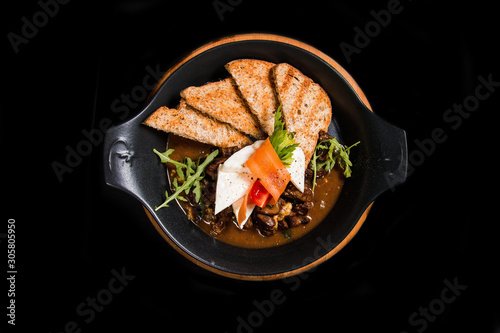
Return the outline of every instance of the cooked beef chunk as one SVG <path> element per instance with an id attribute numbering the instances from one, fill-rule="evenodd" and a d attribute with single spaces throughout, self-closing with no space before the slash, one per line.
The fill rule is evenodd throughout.
<path id="1" fill-rule="evenodd" d="M 215 181 L 217 178 L 218 169 L 219 165 L 225 162 L 228 158 L 229 157 L 218 157 L 220 158 L 216 158 L 206 167 L 205 172 L 205 174 L 209 176 L 211 179 Z"/>
<path id="2" fill-rule="evenodd" d="M 208 223 L 212 223 L 216 220 L 214 212 L 214 205 L 205 205 L 205 206 L 202 212 L 201 217 L 202 220 Z"/>
<path id="3" fill-rule="evenodd" d="M 240 148 L 238 147 L 231 147 L 227 148 L 219 148 L 221 153 L 221 156 L 227 158 L 234 154 L 236 152 L 240 150 Z"/>
<path id="4" fill-rule="evenodd" d="M 314 171 L 308 167 L 307 169 L 306 167 L 305 174 L 305 179 L 310 180 L 312 180 L 314 176 Z"/>
<path id="5" fill-rule="evenodd" d="M 233 212 L 232 207 L 227 207 L 227 208 L 223 210 L 216 215 L 215 216 L 215 220 L 212 224 L 211 222 L 212 228 L 212 229 L 216 234 L 220 234 L 226 226 L 233 222 L 235 219 Z"/>
<path id="6" fill-rule="evenodd" d="M 266 207 L 263 209 L 256 208 L 252 216 L 255 222 L 255 226 L 259 231 L 263 235 L 269 236 L 275 233 L 278 229 L 285 230 L 289 228 L 288 222 L 284 219 L 292 214 L 293 207 L 294 207 L 292 203 L 280 198 L 275 206 Z"/>
<path id="7" fill-rule="evenodd" d="M 276 223 L 276 221 L 271 216 L 262 214 L 255 214 L 255 220 L 258 224 L 263 226 L 266 229 L 272 229 L 275 227 Z"/>
<path id="8" fill-rule="evenodd" d="M 310 219 L 308 216 L 298 215 L 294 216 L 292 216 L 287 218 L 288 225 L 291 227 L 295 227 L 300 225 L 309 223 Z"/>
<path id="9" fill-rule="evenodd" d="M 211 182 L 206 182 L 204 181 L 206 180 L 202 181 L 203 194 L 202 199 L 206 204 L 211 203 L 215 203 L 216 193 L 216 182 L 210 181 Z"/>
<path id="10" fill-rule="evenodd" d="M 216 181 L 217 177 L 218 169 L 219 165 L 223 163 L 233 154 L 239 150 L 241 149 L 237 147 L 231 147 L 229 148 L 218 148 L 220 151 L 220 155 L 216 158 L 207 166 L 205 170 L 205 174 L 209 176 L 211 180 Z"/>
<path id="11" fill-rule="evenodd" d="M 218 234 L 222 233 L 226 226 L 226 220 L 220 219 L 222 220 L 217 220 L 213 223 L 211 225 L 213 233 Z"/>
<path id="12" fill-rule="evenodd" d="M 278 223 L 275 218 L 268 215 L 260 214 L 254 214 L 253 217 L 254 224 L 255 224 L 260 232 L 264 235 L 269 236 L 275 233 L 277 229 L 277 223 Z"/>
<path id="13" fill-rule="evenodd" d="M 306 180 L 312 181 L 312 180 L 314 176 L 314 172 L 312 169 L 308 168 L 307 168 L 305 172 L 305 176 Z M 316 177 L 316 179 L 320 179 L 325 177 L 328 173 L 325 169 L 321 168 L 322 169 L 317 170 Z"/>
<path id="14" fill-rule="evenodd" d="M 304 191 L 303 193 L 298 190 L 292 183 L 289 183 L 284 192 L 282 195 L 285 198 L 293 200 L 297 200 L 305 202 L 307 201 L 311 201 L 313 196 L 312 189 L 306 182 L 304 187 Z"/>
<path id="15" fill-rule="evenodd" d="M 327 132 L 321 131 L 319 133 L 318 143 L 325 140 L 333 139 L 332 135 L 331 137 Z"/>
<path id="16" fill-rule="evenodd" d="M 295 204 L 292 209 L 291 216 L 302 215 L 304 216 L 307 215 L 308 211 L 313 207 L 313 202 L 311 201 L 306 201 L 308 202 L 299 203 Z"/>

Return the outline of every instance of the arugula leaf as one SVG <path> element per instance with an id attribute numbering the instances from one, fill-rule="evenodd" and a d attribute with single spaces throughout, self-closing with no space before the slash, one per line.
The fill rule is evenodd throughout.
<path id="1" fill-rule="evenodd" d="M 168 149 L 165 153 L 161 153 L 155 149 L 153 149 L 153 152 L 157 154 L 160 158 L 162 163 L 171 163 L 175 165 L 177 173 L 182 181 L 183 179 L 184 181 L 185 177 L 182 168 L 184 168 L 188 169 L 188 166 L 184 163 L 179 162 L 174 160 L 169 157 L 170 154 L 174 152 L 174 149 Z"/>
<path id="2" fill-rule="evenodd" d="M 171 159 L 169 156 L 174 150 L 170 149 L 163 153 L 158 152 L 155 148 L 153 150 L 160 158 L 162 163 L 166 163 L 169 162 L 174 164 L 177 168 L 177 172 L 183 182 L 180 186 L 178 183 L 177 178 L 174 178 L 173 183 L 175 191 L 170 197 L 168 194 L 168 189 L 165 193 L 166 199 L 160 206 L 155 207 L 155 211 L 156 211 L 164 207 L 168 207 L 168 203 L 177 198 L 182 201 L 186 201 L 187 200 L 183 197 L 179 195 L 183 193 L 188 194 L 193 186 L 194 187 L 193 191 L 195 194 L 196 201 L 199 202 L 201 195 L 201 185 L 200 181 L 205 177 L 204 170 L 214 159 L 220 151 L 216 150 L 206 157 L 203 163 L 199 164 L 200 160 L 196 163 L 189 158 L 184 159 L 186 163 L 177 162 Z M 186 174 L 182 173 L 182 168 L 186 168 Z M 178 173 L 180 169 L 181 173 Z"/>
<path id="3" fill-rule="evenodd" d="M 295 148 L 299 146 L 299 144 L 295 142 L 294 135 L 296 134 L 287 131 L 284 127 L 284 124 L 281 120 L 281 103 L 275 113 L 274 129 L 272 134 L 269 139 L 275 151 L 282 162 L 285 166 L 289 166 L 293 161 L 292 155 Z"/>
<path id="4" fill-rule="evenodd" d="M 316 147 L 311 160 L 312 168 L 314 173 L 313 176 L 313 191 L 316 183 L 316 178 L 317 170 L 322 168 L 326 171 L 333 169 L 337 161 L 341 167 L 344 171 L 344 176 L 347 178 L 351 177 L 352 171 L 351 169 L 352 163 L 349 158 L 350 149 L 356 146 L 361 142 L 359 141 L 352 145 L 346 148 L 344 145 L 340 144 L 336 138 L 321 141 Z M 321 149 L 328 149 L 327 155 L 328 157 L 325 161 L 321 162 L 317 162 L 317 151 Z"/>

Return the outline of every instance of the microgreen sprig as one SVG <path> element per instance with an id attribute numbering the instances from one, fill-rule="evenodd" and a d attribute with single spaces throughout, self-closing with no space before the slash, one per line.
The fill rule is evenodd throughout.
<path id="1" fill-rule="evenodd" d="M 337 161 L 342 169 L 344 170 L 344 176 L 347 178 L 351 177 L 352 171 L 351 169 L 352 163 L 349 158 L 350 149 L 356 146 L 361 142 L 359 141 L 352 145 L 346 148 L 344 145 L 340 144 L 336 138 L 322 140 L 316 147 L 313 154 L 311 161 L 313 172 L 313 191 L 316 183 L 316 178 L 317 170 L 324 168 L 326 172 L 333 169 Z M 328 157 L 325 161 L 321 162 L 317 161 L 318 156 L 316 152 L 321 149 L 328 149 L 327 155 Z"/>
<path id="2" fill-rule="evenodd" d="M 195 196 L 196 203 L 200 201 L 201 195 L 201 185 L 200 181 L 205 177 L 204 170 L 213 160 L 217 156 L 219 151 L 216 150 L 206 157 L 203 163 L 199 164 L 200 160 L 195 163 L 188 157 L 185 158 L 185 163 L 179 162 L 172 159 L 169 156 L 175 149 L 170 149 L 163 153 L 158 152 L 155 148 L 153 152 L 159 156 L 162 163 L 171 163 L 175 165 L 178 176 L 183 182 L 179 185 L 176 177 L 173 182 L 175 192 L 169 196 L 168 193 L 168 189 L 165 193 L 166 199 L 160 206 L 154 208 L 156 211 L 164 207 L 168 207 L 168 203 L 177 198 L 182 201 L 186 201 L 186 199 L 180 195 L 183 191 L 187 196 L 193 187 L 193 192 Z M 185 175 L 183 170 L 183 169 L 185 169 Z"/>

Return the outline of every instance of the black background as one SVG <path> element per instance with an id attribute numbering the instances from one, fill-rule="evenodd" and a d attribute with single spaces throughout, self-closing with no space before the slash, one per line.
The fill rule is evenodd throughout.
<path id="1" fill-rule="evenodd" d="M 7 183 L 3 204 L 2 239 L 2 272 L 7 272 L 7 219 L 16 219 L 16 330 L 31 328 L 41 332 L 63 332 L 66 327 L 80 332 L 174 330 L 218 332 L 243 332 L 310 331 L 357 332 L 376 330 L 387 332 L 500 332 L 498 242 L 495 236 L 497 197 L 497 129 L 499 86 L 455 129 L 443 120 L 446 110 L 474 95 L 481 76 L 500 83 L 498 33 L 494 5 L 460 2 L 438 5 L 433 1 L 400 1 L 401 11 L 349 60 L 338 46 L 343 42 L 355 46 L 355 26 L 362 30 L 374 19 L 370 12 L 385 9 L 391 1 L 350 2 L 292 1 L 232 1 L 231 9 L 219 16 L 212 1 L 176 3 L 158 0 L 93 2 L 74 0 L 59 7 L 15 53 L 7 36 L 11 32 L 22 35 L 23 17 L 30 21 L 41 8 L 36 1 L 26 1 L 20 6 L 4 5 L 3 61 L 2 136 L 4 179 Z M 356 79 L 377 114 L 407 131 L 409 152 L 414 154 L 413 167 L 405 184 L 378 198 L 361 230 L 341 252 L 312 272 L 291 281 L 255 282 L 234 281 L 204 273 L 171 249 L 151 225 L 140 204 L 127 195 L 104 185 L 102 173 L 101 143 L 93 146 L 92 152 L 59 181 L 52 167 L 54 160 L 64 164 L 67 146 L 74 148 L 85 138 L 81 131 L 94 129 L 102 118 L 121 123 L 120 114 L 112 112 L 111 103 L 142 84 L 148 68 L 164 71 L 192 50 L 209 41 L 234 33 L 263 32 L 285 35 L 313 45 L 339 62 Z M 92 317 L 76 312 L 79 305 L 105 293 L 114 271 L 126 273 L 132 280 Z M 435 128 L 444 130 L 447 141 L 436 144 L 431 154 L 420 154 L 415 140 L 428 142 Z M 446 280 L 467 286 L 452 303 L 439 307 Z M 432 304 L 440 312 L 436 317 L 411 324 L 409 316 Z M 268 304 L 273 289 L 281 293 L 281 303 L 260 311 L 258 304 Z M 7 323 L 8 284 L 3 282 L 2 325 Z M 128 118 L 140 112 L 140 105 L 129 109 Z"/>

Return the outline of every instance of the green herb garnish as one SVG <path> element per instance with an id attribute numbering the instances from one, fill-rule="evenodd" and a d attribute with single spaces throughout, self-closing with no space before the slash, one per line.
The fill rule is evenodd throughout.
<path id="1" fill-rule="evenodd" d="M 321 141 L 316 147 L 311 160 L 312 168 L 314 173 L 313 178 L 313 191 L 316 183 L 316 176 L 317 170 L 323 168 L 327 171 L 330 171 L 335 165 L 338 160 L 339 164 L 344 171 L 344 176 L 347 178 L 351 177 L 352 170 L 351 169 L 352 163 L 349 158 L 350 150 L 353 146 L 354 147 L 360 143 L 359 141 L 349 147 L 345 148 L 345 146 L 339 143 L 336 138 L 334 138 Z M 317 151 L 320 149 L 328 149 L 328 157 L 325 161 L 321 162 L 317 162 Z"/>
<path id="2" fill-rule="evenodd" d="M 269 138 L 272 146 L 280 159 L 285 166 L 289 166 L 293 161 L 292 155 L 295 148 L 299 146 L 299 144 L 295 142 L 294 135 L 296 134 L 287 131 L 284 127 L 284 124 L 281 120 L 281 103 L 280 105 L 275 113 L 274 129 L 272 134 Z"/>
<path id="3" fill-rule="evenodd" d="M 182 201 L 186 201 L 186 199 L 180 195 L 183 191 L 187 196 L 194 186 L 193 192 L 195 196 L 196 203 L 200 201 L 201 195 L 201 186 L 200 182 L 205 176 L 204 171 L 207 166 L 211 163 L 218 154 L 219 150 L 216 150 L 206 157 L 203 163 L 199 164 L 200 160 L 195 163 L 188 157 L 185 158 L 185 163 L 179 162 L 172 159 L 169 156 L 175 149 L 170 149 L 163 153 L 158 152 L 155 148 L 153 152 L 159 156 L 162 163 L 166 163 L 170 162 L 176 166 L 176 170 L 179 177 L 183 182 L 179 185 L 176 177 L 174 178 L 173 183 L 175 191 L 170 197 L 168 194 L 168 189 L 165 193 L 166 199 L 160 206 L 155 207 L 155 211 L 159 210 L 160 208 L 167 207 L 169 202 L 176 198 Z M 183 170 L 183 169 L 185 169 L 185 174 Z"/>

